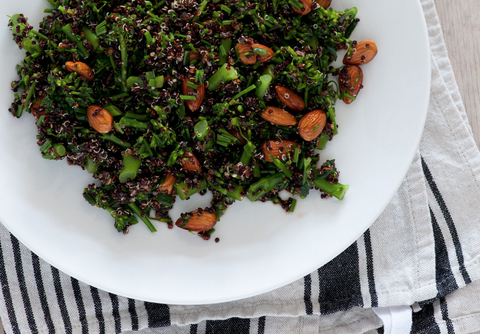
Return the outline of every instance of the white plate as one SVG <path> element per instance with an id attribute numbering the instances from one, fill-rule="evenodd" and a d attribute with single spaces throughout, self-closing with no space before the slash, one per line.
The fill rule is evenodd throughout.
<path id="1" fill-rule="evenodd" d="M 321 155 L 321 161 L 335 157 L 341 182 L 351 185 L 344 201 L 334 199 L 323 200 L 314 192 L 305 200 L 299 200 L 294 213 L 286 214 L 280 207 L 265 203 L 250 203 L 247 199 L 231 206 L 216 227 L 215 237 L 219 237 L 221 242 L 205 241 L 181 229 L 168 230 L 166 224 L 156 223 L 158 232 L 152 235 L 142 223 L 132 227 L 128 236 L 115 232 L 109 214 L 86 203 L 82 196 L 83 188 L 92 181 L 89 174 L 64 162 L 55 162 L 42 159 L 38 150 L 33 117 L 27 114 L 19 120 L 12 117 L 7 111 L 13 97 L 9 81 L 16 79 L 15 66 L 23 57 L 11 39 L 6 16 L 23 12 L 36 27 L 46 5 L 45 1 L 18 0 L 3 3 L 0 10 L 0 32 L 2 75 L 0 79 L 0 155 L 0 220 L 19 240 L 42 258 L 66 273 L 86 283 L 116 294 L 147 301 L 177 304 L 199 304 L 229 301 L 256 295 L 285 285 L 313 271 L 333 258 L 358 238 L 375 220 L 391 199 L 405 175 L 412 160 L 422 133 L 429 99 L 430 67 L 428 39 L 423 15 L 419 0 L 388 1 L 380 0 L 333 0 L 334 9 L 343 9 L 357 5 L 360 21 L 352 39 L 373 39 L 380 49 L 374 61 L 364 66 L 364 88 L 354 103 L 348 106 L 339 101 L 337 108 L 339 133 Z M 197 197 L 174 209 L 173 219 L 181 212 L 208 205 L 208 198 Z"/>

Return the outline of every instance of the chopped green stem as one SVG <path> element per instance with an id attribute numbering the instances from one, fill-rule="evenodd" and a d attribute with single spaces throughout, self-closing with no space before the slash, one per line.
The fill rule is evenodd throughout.
<path id="1" fill-rule="evenodd" d="M 152 233 L 153 232 L 157 232 L 157 231 L 151 222 L 145 214 L 140 209 L 134 202 L 129 202 L 128 205 L 131 210 L 142 220 Z"/>
<path id="2" fill-rule="evenodd" d="M 131 127 L 139 129 L 148 129 L 148 123 L 138 121 L 137 119 L 128 118 L 124 116 L 120 119 L 119 124 L 120 126 L 124 126 Z"/>
<path id="3" fill-rule="evenodd" d="M 76 43 L 77 45 L 77 50 L 80 55 L 84 58 L 87 58 L 89 55 L 83 44 L 72 32 L 72 28 L 70 24 L 67 24 L 61 28 L 62 30 L 67 36 L 69 40 Z"/>
<path id="4" fill-rule="evenodd" d="M 218 64 L 220 65 L 224 65 L 227 61 L 227 55 L 229 52 L 231 48 L 232 43 L 232 39 L 228 38 L 229 39 L 222 39 L 220 43 L 220 47 L 221 53 L 220 55 Z"/>
<path id="5" fill-rule="evenodd" d="M 36 85 L 37 84 L 34 80 L 30 88 L 24 103 L 25 108 L 28 108 L 28 105 L 35 91 Z"/>
<path id="6" fill-rule="evenodd" d="M 295 199 L 293 199 L 289 209 L 290 212 L 294 212 L 296 206 L 297 200 Z"/>
<path id="7" fill-rule="evenodd" d="M 236 185 L 233 191 L 229 191 L 227 194 L 227 195 L 229 198 L 241 201 L 243 199 L 242 195 L 241 195 L 243 191 L 243 187 L 239 185 Z"/>
<path id="8" fill-rule="evenodd" d="M 285 176 L 290 178 L 293 174 L 292 171 L 290 171 L 286 165 L 278 159 L 276 158 L 271 154 L 270 153 L 270 157 L 273 161 L 273 162 L 282 173 L 286 175 Z"/>
<path id="9" fill-rule="evenodd" d="M 327 134 L 322 132 L 318 140 L 317 149 L 322 150 L 324 149 L 330 138 L 329 137 Z"/>
<path id="10" fill-rule="evenodd" d="M 236 69 L 228 64 L 223 64 L 221 68 L 207 80 L 209 85 L 208 84 L 208 89 L 211 91 L 216 90 L 222 82 L 225 83 L 238 78 L 238 73 Z"/>
<path id="11" fill-rule="evenodd" d="M 249 165 L 251 159 L 252 159 L 254 151 L 255 151 L 255 146 L 251 143 L 253 142 L 248 141 L 244 146 L 244 148 L 240 161 L 241 162 L 245 165 Z"/>
<path id="12" fill-rule="evenodd" d="M 141 164 L 141 160 L 137 159 L 130 154 L 124 154 L 123 157 L 123 163 L 124 167 L 123 168 L 120 172 L 119 174 L 119 178 L 120 182 L 124 183 L 128 181 L 129 180 L 134 180 L 137 175 L 139 168 Z"/>
<path id="13" fill-rule="evenodd" d="M 91 31 L 88 27 L 82 27 L 82 32 L 83 32 L 85 37 L 92 45 L 95 51 L 99 46 L 99 40 L 96 34 Z"/>
<path id="14" fill-rule="evenodd" d="M 272 80 L 274 78 L 269 74 L 265 74 L 261 76 L 260 75 L 259 81 L 258 79 L 255 95 L 256 95 L 258 99 L 262 100 L 264 97 L 266 92 L 269 88 Z"/>
<path id="15" fill-rule="evenodd" d="M 183 100 L 194 100 L 198 99 L 196 97 L 192 95 L 193 96 L 187 95 L 179 95 L 180 99 Z"/>
<path id="16" fill-rule="evenodd" d="M 232 100 L 228 103 L 231 105 L 234 104 L 236 100 L 240 98 L 242 96 L 250 92 L 251 91 L 256 89 L 256 85 L 250 85 L 250 86 L 240 92 L 233 97 L 232 96 Z"/>
<path id="17" fill-rule="evenodd" d="M 250 201 L 254 202 L 255 201 L 266 194 L 271 191 L 284 182 L 285 176 L 283 173 L 278 173 L 273 175 L 263 178 L 258 181 L 250 186 L 247 195 Z"/>
<path id="18" fill-rule="evenodd" d="M 119 116 L 123 115 L 122 111 L 117 107 L 113 105 L 107 105 L 109 106 L 104 106 L 103 108 L 108 111 L 111 115 L 113 117 Z"/>
<path id="19" fill-rule="evenodd" d="M 145 122 L 150 121 L 151 117 L 149 115 L 145 114 L 138 114 L 131 112 L 126 112 L 125 116 L 126 118 L 135 119 L 139 121 Z"/>
<path id="20" fill-rule="evenodd" d="M 127 79 L 128 56 L 125 39 L 124 38 L 123 32 L 119 34 L 119 38 L 121 55 L 122 64 L 121 67 L 121 75 L 120 77 L 122 82 L 125 84 Z M 125 93 L 126 91 L 127 86 L 122 86 L 122 87 Z"/>
<path id="21" fill-rule="evenodd" d="M 175 187 L 176 191 L 176 193 L 182 201 L 201 191 L 207 188 L 207 185 L 206 180 L 203 180 L 199 182 L 200 187 L 196 187 L 192 189 L 185 183 L 182 181 L 177 183 Z"/>
<path id="22" fill-rule="evenodd" d="M 64 145 L 58 144 L 54 144 L 53 147 L 55 151 L 56 154 L 61 157 L 65 155 L 66 153 L 66 149 Z"/>
<path id="23" fill-rule="evenodd" d="M 333 184 L 324 179 L 320 178 L 316 178 L 318 179 L 314 179 L 314 185 L 318 188 L 335 197 L 341 201 L 344 197 L 346 193 L 349 188 L 349 186 L 338 183 Z"/>
<path id="24" fill-rule="evenodd" d="M 102 134 L 101 138 L 104 140 L 108 140 L 122 147 L 127 148 L 131 146 L 131 144 L 119 138 L 112 134 Z"/>

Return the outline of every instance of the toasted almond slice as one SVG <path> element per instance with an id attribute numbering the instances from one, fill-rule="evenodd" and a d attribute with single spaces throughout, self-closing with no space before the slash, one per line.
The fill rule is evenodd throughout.
<path id="1" fill-rule="evenodd" d="M 298 9 L 293 6 L 292 7 L 293 10 L 298 14 L 302 15 L 306 15 L 311 12 L 312 8 L 313 1 L 311 0 L 299 0 L 299 2 L 301 2 L 303 6 L 303 8 L 302 9 Z"/>
<path id="2" fill-rule="evenodd" d="M 304 110 L 305 108 L 305 104 L 302 98 L 297 94 L 291 90 L 281 86 L 276 86 L 275 88 L 277 95 L 277 96 L 281 101 L 283 103 L 287 106 L 286 107 L 293 111 L 299 112 Z"/>
<path id="3" fill-rule="evenodd" d="M 188 151 L 185 151 L 184 156 L 180 158 L 182 166 L 186 171 L 191 172 L 201 172 L 202 168 L 198 160 L 194 154 Z"/>
<path id="4" fill-rule="evenodd" d="M 249 43 L 238 43 L 236 46 L 240 57 L 240 61 L 245 64 L 250 65 L 254 65 L 258 61 L 262 63 L 269 61 L 274 55 L 274 51 L 266 46 L 256 43 L 251 44 Z M 255 52 L 257 50 L 267 54 L 262 54 Z"/>
<path id="5" fill-rule="evenodd" d="M 186 230 L 189 230 L 195 232 L 200 232 L 209 230 L 214 227 L 217 221 L 216 213 L 212 213 L 205 211 L 201 211 L 201 214 L 199 214 L 198 210 L 189 213 L 193 215 L 189 218 L 180 218 L 175 222 L 176 226 Z"/>
<path id="6" fill-rule="evenodd" d="M 65 64 L 68 71 L 71 72 L 77 72 L 80 76 L 84 77 L 87 81 L 92 81 L 94 78 L 94 72 L 92 68 L 86 64 L 82 62 L 78 62 L 68 61 Z"/>
<path id="7" fill-rule="evenodd" d="M 195 83 L 193 80 L 185 79 L 182 82 L 182 94 L 185 95 L 190 96 L 194 96 L 197 98 L 194 100 L 185 100 L 186 105 L 192 112 L 198 110 L 203 102 L 205 94 L 205 86 L 201 84 Z M 188 82 L 194 83 L 198 86 L 197 89 L 188 86 Z"/>
<path id="8" fill-rule="evenodd" d="M 323 130 L 325 126 L 326 122 L 326 113 L 322 110 L 314 110 L 304 115 L 298 124 L 298 131 L 301 137 L 306 141 L 310 141 L 318 137 Z"/>
<path id="9" fill-rule="evenodd" d="M 342 93 L 346 91 L 355 98 L 362 87 L 363 79 L 363 73 L 362 69 L 358 66 L 354 65 L 345 65 L 340 72 L 338 77 L 339 87 L 340 92 Z M 344 103 L 349 104 L 354 100 L 346 96 L 343 99 Z"/>
<path id="10" fill-rule="evenodd" d="M 89 106 L 87 109 L 87 117 L 91 126 L 95 130 L 100 133 L 108 133 L 113 127 L 113 118 L 111 114 L 106 110 L 98 106 Z"/>
<path id="11" fill-rule="evenodd" d="M 167 173 L 166 177 L 164 181 L 160 187 L 160 192 L 170 194 L 170 196 L 173 192 L 173 186 L 177 179 L 177 177 L 170 173 Z"/>
<path id="12" fill-rule="evenodd" d="M 275 158 L 284 161 L 288 158 L 289 154 L 294 151 L 295 147 L 300 148 L 300 145 L 292 141 L 284 140 L 277 141 L 275 140 L 270 140 L 263 144 L 262 151 L 266 160 L 270 162 L 274 162 L 270 156 L 271 154 Z"/>
<path id="13" fill-rule="evenodd" d="M 326 8 L 330 7 L 332 0 L 316 0 L 317 4 L 324 8 L 324 9 L 328 9 Z"/>
<path id="14" fill-rule="evenodd" d="M 261 117 L 267 121 L 276 125 L 288 126 L 292 126 L 297 124 L 297 121 L 294 116 L 289 113 L 286 111 L 280 108 L 270 106 L 265 109 L 261 115 Z"/>
<path id="15" fill-rule="evenodd" d="M 350 57 L 347 57 L 348 53 L 344 56 L 343 63 L 347 65 L 357 65 L 357 66 L 365 64 L 371 61 L 376 55 L 378 50 L 376 45 L 374 41 L 370 40 L 363 40 L 365 41 L 358 42 L 354 48 L 352 49 Z"/>

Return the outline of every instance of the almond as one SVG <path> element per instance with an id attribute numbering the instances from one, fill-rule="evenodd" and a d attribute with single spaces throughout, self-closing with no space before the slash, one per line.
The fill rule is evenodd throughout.
<path id="1" fill-rule="evenodd" d="M 292 126 L 297 124 L 297 121 L 293 115 L 282 109 L 275 107 L 270 106 L 265 109 L 261 115 L 261 117 L 267 121 L 276 125 L 288 126 Z"/>
<path id="2" fill-rule="evenodd" d="M 31 109 L 31 112 L 34 116 L 37 121 L 39 120 L 40 116 L 48 114 L 44 111 L 40 111 L 41 105 L 41 103 L 43 99 L 43 97 L 39 97 L 31 106 L 30 111 Z"/>
<path id="3" fill-rule="evenodd" d="M 332 1 L 333 0 L 316 0 L 317 4 L 324 8 L 325 9 L 327 9 L 330 5 Z"/>
<path id="4" fill-rule="evenodd" d="M 87 115 L 89 122 L 93 129 L 100 133 L 108 133 L 113 127 L 113 118 L 111 114 L 106 110 L 98 106 L 89 106 L 87 109 Z"/>
<path id="5" fill-rule="evenodd" d="M 245 139 L 237 129 L 231 129 L 227 131 L 229 132 L 229 133 L 238 139 L 239 139 L 241 145 L 245 145 L 246 144 L 246 140 Z"/>
<path id="6" fill-rule="evenodd" d="M 192 112 L 198 110 L 203 102 L 205 94 L 205 86 L 200 84 L 195 83 L 193 80 L 188 79 L 184 79 L 182 82 L 182 94 L 185 95 L 190 96 L 194 96 L 197 98 L 194 100 L 186 100 L 184 101 L 186 105 Z M 190 82 L 195 84 L 198 86 L 197 89 L 188 86 L 186 82 Z"/>
<path id="7" fill-rule="evenodd" d="M 205 211 L 201 211 L 199 210 L 188 213 L 192 215 L 192 216 L 188 218 L 180 218 L 175 222 L 176 226 L 186 230 L 189 230 L 195 232 L 200 232 L 209 230 L 214 227 L 217 221 L 216 213 L 212 213 Z M 200 211 L 201 213 L 197 212 Z"/>
<path id="8" fill-rule="evenodd" d="M 303 6 L 303 8 L 299 10 L 293 6 L 292 7 L 292 8 L 296 13 L 301 15 L 305 15 L 311 12 L 312 8 L 312 0 L 299 0 L 300 4 L 301 2 Z"/>
<path id="9" fill-rule="evenodd" d="M 256 43 L 238 43 L 236 46 L 241 62 L 248 65 L 254 65 L 257 61 L 263 63 L 269 61 L 274 55 L 274 51 L 266 46 Z M 256 50 L 266 54 L 257 53 Z"/>
<path id="10" fill-rule="evenodd" d="M 293 111 L 299 112 L 304 110 L 305 109 L 305 105 L 304 101 L 300 97 L 300 96 L 289 89 L 286 88 L 281 86 L 276 86 L 275 88 L 277 95 L 277 96 L 281 101 L 281 102 L 285 104 L 287 108 L 291 109 Z"/>
<path id="11" fill-rule="evenodd" d="M 86 64 L 82 62 L 78 62 L 68 61 L 65 64 L 68 71 L 71 72 L 77 72 L 80 76 L 84 77 L 87 81 L 92 81 L 94 78 L 94 72 L 91 67 Z"/>
<path id="12" fill-rule="evenodd" d="M 359 66 L 353 65 L 347 65 L 342 68 L 339 74 L 338 80 L 339 82 L 339 87 L 340 93 L 347 91 L 351 95 L 355 97 L 358 95 L 360 89 L 364 87 L 362 86 L 363 80 L 363 72 Z M 354 100 L 346 96 L 343 99 L 344 103 L 349 104 Z"/>
<path id="13" fill-rule="evenodd" d="M 326 113 L 322 110 L 314 110 L 304 115 L 298 124 L 298 131 L 301 137 L 306 141 L 310 141 L 318 137 L 323 130 L 325 126 L 326 122 Z"/>
<path id="14" fill-rule="evenodd" d="M 270 162 L 274 162 L 270 156 L 271 154 L 275 158 L 284 161 L 288 158 L 288 154 L 294 151 L 295 147 L 301 148 L 298 144 L 292 141 L 284 140 L 270 140 L 265 143 L 262 148 L 262 151 L 264 155 L 266 160 Z"/>
<path id="15" fill-rule="evenodd" d="M 194 154 L 188 151 L 185 151 L 184 155 L 181 159 L 181 162 L 182 166 L 186 171 L 191 172 L 201 172 L 202 169 L 200 164 L 198 160 Z"/>
<path id="16" fill-rule="evenodd" d="M 191 61 L 199 59 L 200 57 L 198 52 L 190 52 L 189 61 Z"/>
<path id="17" fill-rule="evenodd" d="M 343 63 L 347 65 L 361 65 L 365 64 L 369 62 L 376 56 L 377 52 L 377 47 L 375 43 L 371 40 L 365 40 L 357 43 L 353 49 L 352 48 L 350 56 L 348 56 L 348 53 L 344 56 Z"/>
<path id="18" fill-rule="evenodd" d="M 173 186 L 177 179 L 177 177 L 170 173 L 168 173 L 164 181 L 160 187 L 160 192 L 170 194 L 170 196 L 173 192 Z"/>

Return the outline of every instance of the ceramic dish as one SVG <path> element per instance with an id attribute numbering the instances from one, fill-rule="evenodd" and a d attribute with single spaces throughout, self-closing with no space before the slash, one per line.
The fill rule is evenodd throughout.
<path id="1" fill-rule="evenodd" d="M 334 158 L 340 172 L 340 182 L 351 185 L 344 201 L 333 199 L 323 200 L 314 192 L 304 200 L 299 200 L 294 213 L 286 214 L 281 208 L 270 203 L 251 203 L 246 199 L 230 207 L 215 228 L 220 242 L 206 241 L 178 228 L 169 231 L 166 224 L 156 224 L 158 232 L 153 234 L 142 224 L 136 225 L 127 236 L 115 231 L 108 213 L 90 206 L 82 197 L 83 188 L 92 181 L 91 176 L 79 168 L 68 166 L 65 161 L 55 162 L 42 159 L 36 144 L 34 118 L 28 115 L 16 120 L 7 111 L 12 99 L 10 81 L 16 78 L 15 66 L 23 57 L 11 38 L 7 15 L 23 12 L 35 26 L 42 16 L 46 1 L 16 0 L 1 5 L 0 58 L 2 73 L 0 80 L 0 151 L 2 162 L 0 166 L 0 221 L 27 247 L 54 266 L 77 279 L 104 290 L 132 298 L 155 302 L 178 304 L 200 304 L 230 301 L 255 295 L 280 287 L 302 277 L 326 263 L 355 241 L 374 221 L 386 206 L 400 185 L 410 165 L 422 134 L 429 99 L 430 71 L 428 37 L 419 0 L 390 1 L 376 0 L 333 0 L 333 8 L 340 9 L 356 6 L 361 20 L 352 37 L 357 40 L 373 39 L 380 50 L 374 61 L 364 66 L 364 88 L 352 105 L 336 104 L 339 133 L 321 154 L 321 161 Z M 210 197 L 197 196 L 189 201 L 178 201 L 171 214 L 174 220 L 180 213 L 207 206 Z"/>

